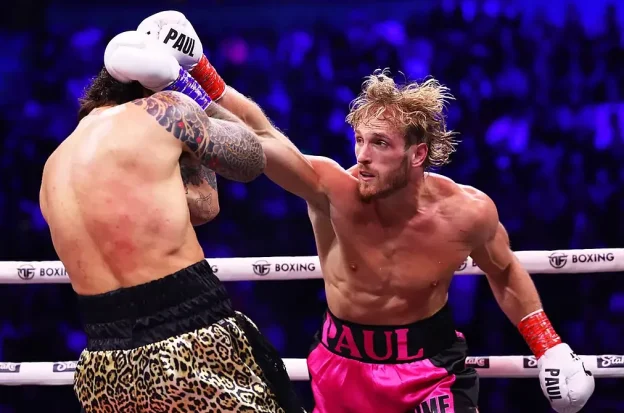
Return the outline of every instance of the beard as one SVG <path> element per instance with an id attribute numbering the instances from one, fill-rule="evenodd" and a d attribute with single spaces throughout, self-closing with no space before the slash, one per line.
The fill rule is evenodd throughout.
<path id="1" fill-rule="evenodd" d="M 405 156 L 397 168 L 387 173 L 383 176 L 377 175 L 372 181 L 358 181 L 358 187 L 359 195 L 361 200 L 366 203 L 376 199 L 380 199 L 388 196 L 407 186 L 409 178 L 409 169 L 407 156 Z"/>

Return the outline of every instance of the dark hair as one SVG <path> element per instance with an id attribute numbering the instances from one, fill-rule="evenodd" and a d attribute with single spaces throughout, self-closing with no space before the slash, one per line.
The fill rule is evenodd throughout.
<path id="1" fill-rule="evenodd" d="M 102 68 L 98 75 L 94 78 L 79 99 L 79 103 L 78 122 L 89 114 L 93 109 L 107 105 L 117 105 L 126 103 L 144 97 L 146 89 L 138 82 L 123 83 L 118 81 L 111 76 L 105 68 Z"/>

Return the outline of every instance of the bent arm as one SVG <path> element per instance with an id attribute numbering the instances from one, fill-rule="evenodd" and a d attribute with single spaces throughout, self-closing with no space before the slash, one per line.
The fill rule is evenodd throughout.
<path id="1" fill-rule="evenodd" d="M 502 310 L 516 327 L 523 318 L 529 314 L 541 309 L 542 305 L 537 291 L 531 277 L 518 260 L 511 249 L 508 234 L 499 220 L 496 209 L 492 201 L 488 198 L 489 205 L 485 208 L 485 215 L 482 219 L 481 229 L 486 235 L 484 242 L 471 252 L 471 257 L 480 269 L 484 271 L 494 296 Z"/>
<path id="2" fill-rule="evenodd" d="M 157 120 L 159 124 L 185 145 L 190 152 L 194 153 L 203 165 L 228 179 L 241 182 L 250 182 L 263 172 L 266 165 L 266 159 L 258 137 L 250 130 L 241 124 L 210 118 L 193 100 L 178 92 L 164 91 L 133 102 Z"/>
<path id="3" fill-rule="evenodd" d="M 210 221 L 216 217 L 220 211 L 217 186 L 216 176 L 214 172 L 199 163 L 197 159 L 187 152 L 183 152 L 179 162 L 181 175 L 184 186 L 192 225 L 197 226 L 202 225 Z"/>
<path id="4" fill-rule="evenodd" d="M 267 159 L 267 163 L 264 173 L 274 182 L 281 187 L 313 204 L 320 205 L 325 204 L 327 200 L 320 176 L 320 171 L 316 170 L 314 164 L 307 159 L 291 141 L 274 126 L 257 104 L 234 89 L 228 86 L 228 92 L 219 100 L 219 104 L 238 117 L 258 135 Z"/>

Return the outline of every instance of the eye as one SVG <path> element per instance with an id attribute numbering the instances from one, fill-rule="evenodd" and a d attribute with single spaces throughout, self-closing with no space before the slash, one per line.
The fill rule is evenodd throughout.
<path id="1" fill-rule="evenodd" d="M 377 144 L 378 145 L 383 147 L 387 147 L 388 146 L 387 142 L 381 140 L 376 142 Z"/>
<path id="2" fill-rule="evenodd" d="M 360 143 L 364 140 L 360 137 L 356 137 L 355 140 L 357 143 Z"/>

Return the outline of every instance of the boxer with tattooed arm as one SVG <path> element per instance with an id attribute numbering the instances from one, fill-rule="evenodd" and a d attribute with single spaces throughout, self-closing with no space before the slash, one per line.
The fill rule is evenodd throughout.
<path id="1" fill-rule="evenodd" d="M 177 62 L 139 32 L 123 32 L 112 39 L 105 50 L 104 68 L 87 90 L 81 104 L 79 125 L 48 159 L 43 172 L 40 194 L 41 210 L 49 226 L 53 244 L 75 290 L 87 338 L 87 348 L 81 353 L 74 378 L 74 389 L 85 413 L 118 411 L 133 412 L 223 411 L 302 412 L 281 358 L 249 318 L 233 309 L 228 293 L 207 262 L 192 225 L 211 220 L 219 213 L 215 173 L 232 180 L 249 183 L 263 172 L 266 158 L 256 135 L 241 123 L 219 119 L 232 116 L 217 106 Z"/>

